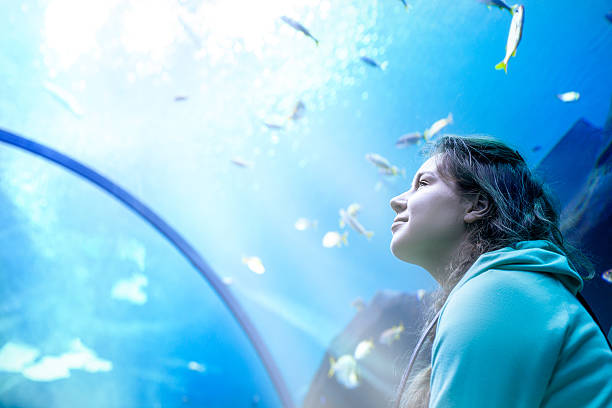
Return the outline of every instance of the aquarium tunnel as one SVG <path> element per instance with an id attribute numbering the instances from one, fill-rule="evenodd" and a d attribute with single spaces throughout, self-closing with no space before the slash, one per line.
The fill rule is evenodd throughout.
<path id="1" fill-rule="evenodd" d="M 596 271 L 582 292 L 609 339 L 612 322 L 612 95 L 612 3 L 602 0 L 583 2 L 522 0 L 520 4 L 475 0 L 263 0 L 259 2 L 211 0 L 19 0 L 0 4 L 0 381 L 0 406 L 13 408 L 98 407 L 368 407 L 389 404 L 418 338 L 436 281 L 423 268 L 397 259 L 390 251 L 394 213 L 389 200 L 407 190 L 424 159 L 424 146 L 445 134 L 493 136 L 516 149 L 556 195 L 564 237 L 591 254 Z M 521 9 L 519 38 L 514 27 Z"/>

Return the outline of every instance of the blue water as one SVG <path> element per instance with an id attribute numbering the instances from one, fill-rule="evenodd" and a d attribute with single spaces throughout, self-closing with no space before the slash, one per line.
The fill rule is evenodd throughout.
<path id="1" fill-rule="evenodd" d="M 58 150 L 92 167 L 139 198 L 184 236 L 220 276 L 234 279 L 229 288 L 247 311 L 279 367 L 295 403 L 300 404 L 328 345 L 356 313 L 350 304 L 358 296 L 368 301 L 379 290 L 413 291 L 436 287 L 426 271 L 395 259 L 389 251 L 393 214 L 388 201 L 409 187 L 411 177 L 422 161 L 416 147 L 397 149 L 394 142 L 404 133 L 421 131 L 452 112 L 455 122 L 443 131 L 456 134 L 487 133 L 517 147 L 534 167 L 576 120 L 583 118 L 600 127 L 604 122 L 612 93 L 612 25 L 604 16 L 612 7 L 610 1 L 568 2 L 525 1 L 525 23 L 522 40 L 506 74 L 493 68 L 504 56 L 510 13 L 485 7 L 476 0 L 448 1 L 409 0 L 409 11 L 397 0 L 332 1 L 298 0 L 247 2 L 199 1 L 103 1 L 50 0 L 2 3 L 0 11 L 0 126 Z M 159 233 L 111 197 L 82 179 L 30 154 L 2 144 L 0 190 L 2 212 L 0 346 L 11 343 L 38 349 L 38 357 L 19 368 L 0 370 L 0 405 L 26 407 L 101 406 L 276 406 L 280 403 L 257 355 L 231 314 L 194 268 Z M 37 380 L 23 374 L 27 366 L 66 352 L 77 337 L 102 360 L 113 363 L 110 370 L 71 369 L 68 378 Z M 338 210 L 359 202 L 359 221 L 376 235 L 370 240 L 349 229 L 348 247 L 324 248 L 321 241 L 326 231 L 340 231 Z M 375 188 L 382 178 L 364 156 L 376 152 L 408 173 Z M 116 284 L 140 276 L 147 281 L 133 297 L 112 297 Z M 303 23 L 320 42 L 319 46 L 280 20 L 285 14 Z M 242 261 L 243 256 L 259 256 L 266 273 L 256 275 Z M 319 221 L 317 228 L 298 232 L 293 224 L 301 217 Z M 300 99 L 307 106 L 303 119 L 285 120 Z M 366 65 L 358 58 L 363 55 L 389 64 L 384 72 Z M 555 95 L 570 91 L 581 92 L 579 101 L 564 104 Z M 44 84 L 54 83 L 72 96 L 61 98 Z M 265 127 L 263 121 L 288 124 L 278 133 Z M 244 169 L 229 161 L 237 156 L 255 165 Z"/>

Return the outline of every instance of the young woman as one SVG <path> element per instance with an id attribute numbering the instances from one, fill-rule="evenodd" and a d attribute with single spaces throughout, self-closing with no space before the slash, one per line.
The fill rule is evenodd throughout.
<path id="1" fill-rule="evenodd" d="M 583 287 L 583 276 L 590 279 L 594 273 L 592 264 L 583 254 L 564 243 L 559 227 L 559 216 L 545 187 L 531 172 L 519 153 L 493 138 L 482 136 L 465 137 L 443 136 L 430 148 L 428 158 L 419 169 L 409 190 L 391 200 L 391 206 L 397 215 L 392 226 L 391 251 L 398 259 L 424 267 L 438 282 L 441 288 L 435 294 L 430 319 L 424 330 L 420 354 L 431 349 L 431 365 L 414 372 L 405 372 L 398 393 L 396 407 L 548 407 L 612 407 L 612 352 L 603 333 L 576 296 Z"/>

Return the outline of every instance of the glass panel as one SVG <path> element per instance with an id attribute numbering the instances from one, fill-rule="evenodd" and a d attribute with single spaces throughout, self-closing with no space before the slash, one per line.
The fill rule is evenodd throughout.
<path id="1" fill-rule="evenodd" d="M 249 406 L 254 401 L 263 406 L 278 406 L 277 398 L 263 367 L 241 328 L 204 279 L 156 230 L 105 192 L 54 164 L 3 144 L 0 150 L 0 223 L 1 227 L 0 244 L 0 405 L 27 407 L 120 407 Z"/>

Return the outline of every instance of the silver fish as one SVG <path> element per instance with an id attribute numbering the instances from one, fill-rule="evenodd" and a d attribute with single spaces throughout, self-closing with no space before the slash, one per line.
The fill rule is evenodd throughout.
<path id="1" fill-rule="evenodd" d="M 376 68 L 383 70 L 385 70 L 388 64 L 387 60 L 381 64 L 378 63 L 374 60 L 370 58 L 365 56 L 361 56 L 360 59 L 361 61 L 370 66 Z"/>
<path id="2" fill-rule="evenodd" d="M 507 64 L 510 57 L 516 55 L 516 50 L 521 40 L 524 22 L 524 5 L 512 5 L 513 16 L 506 46 L 506 54 L 503 60 L 496 65 L 494 69 L 499 70 L 504 69 L 507 75 Z"/>
<path id="3" fill-rule="evenodd" d="M 401 148 L 411 145 L 412 145 L 416 144 L 425 139 L 423 134 L 419 132 L 413 132 L 404 135 L 399 138 L 396 142 L 396 147 Z"/>
<path id="4" fill-rule="evenodd" d="M 506 9 L 507 10 L 511 13 L 512 16 L 513 12 L 512 8 L 507 5 L 504 1 L 500 0 L 479 0 L 479 2 L 484 4 L 488 6 L 489 8 L 492 6 L 500 8 L 502 10 Z"/>
<path id="5" fill-rule="evenodd" d="M 296 30 L 301 32 L 306 36 L 310 38 L 315 41 L 315 42 L 318 47 L 319 41 L 319 40 L 314 37 L 303 25 L 296 21 L 286 16 L 281 16 L 281 20 L 282 20 L 290 26 Z"/>

